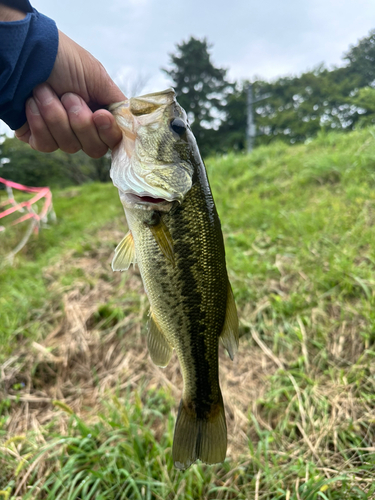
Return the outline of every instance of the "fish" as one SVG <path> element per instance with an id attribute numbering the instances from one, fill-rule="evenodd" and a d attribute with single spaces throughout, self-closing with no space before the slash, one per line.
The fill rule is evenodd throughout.
<path id="1" fill-rule="evenodd" d="M 223 400 L 219 382 L 219 366 L 218 355 L 220 338 L 232 361 L 237 351 L 239 343 L 237 310 L 226 267 L 224 242 L 220 222 L 208 180 L 207 173 L 185 111 L 177 102 L 175 91 L 171 88 L 166 90 L 128 99 L 109 106 L 123 134 L 123 139 L 113 151 L 110 174 L 124 208 L 129 231 L 116 248 L 112 264 L 113 271 L 125 271 L 132 264 L 138 266 L 150 305 L 147 344 L 151 359 L 159 367 L 167 366 L 175 349 L 183 377 L 183 389 L 175 426 L 172 451 L 174 466 L 184 471 L 198 459 L 209 465 L 225 461 L 227 448 L 227 430 Z"/>

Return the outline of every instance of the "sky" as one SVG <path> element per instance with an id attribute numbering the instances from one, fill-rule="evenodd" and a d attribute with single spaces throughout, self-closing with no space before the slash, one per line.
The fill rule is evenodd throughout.
<path id="1" fill-rule="evenodd" d="M 32 5 L 41 12 L 54 19 L 60 29 L 100 60 L 116 83 L 128 94 L 133 94 L 135 86 L 143 84 L 142 93 L 161 90 L 172 84 L 160 70 L 161 67 L 168 67 L 170 54 L 175 51 L 176 44 L 195 36 L 201 38 L 206 37 L 212 45 L 211 54 L 215 66 L 227 68 L 229 80 L 236 80 L 260 78 L 269 80 L 282 76 L 301 73 L 322 63 L 329 67 L 342 64 L 342 55 L 361 38 L 367 36 L 370 30 L 375 28 L 375 2 L 371 0 L 269 0 L 265 1 L 241 0 L 94 0 L 87 1 L 71 0 L 60 2 L 48 0 L 31 0 Z"/>

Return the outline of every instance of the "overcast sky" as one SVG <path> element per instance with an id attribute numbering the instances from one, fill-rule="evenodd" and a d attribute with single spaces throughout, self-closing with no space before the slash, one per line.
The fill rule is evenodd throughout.
<path id="1" fill-rule="evenodd" d="M 342 64 L 342 54 L 375 27 L 375 4 L 374 0 L 186 0 L 92 0 L 88 1 L 68 0 L 61 2 L 46 0 L 31 0 L 33 7 L 55 20 L 59 28 L 99 59 L 113 78 L 127 92 L 134 81 L 148 79 L 143 92 L 160 90 L 171 85 L 159 68 L 168 66 L 169 54 L 175 50 L 175 45 L 191 36 L 206 37 L 212 45 L 211 53 L 214 64 L 228 69 L 228 75 L 232 80 L 251 79 L 257 76 L 270 79 L 289 74 L 299 74 L 324 62 L 328 66 Z"/>

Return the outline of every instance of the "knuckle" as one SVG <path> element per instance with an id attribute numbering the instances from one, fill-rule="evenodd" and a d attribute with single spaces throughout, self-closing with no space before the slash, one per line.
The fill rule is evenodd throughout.
<path id="1" fill-rule="evenodd" d="M 80 117 L 80 119 L 75 121 L 72 125 L 73 130 L 78 134 L 88 134 L 93 126 L 91 120 L 87 117 Z"/>
<path id="2" fill-rule="evenodd" d="M 19 141 L 27 143 L 29 142 L 30 134 L 31 134 L 29 130 L 28 132 L 22 135 L 19 135 L 15 134 L 15 136 Z"/>
<path id="3" fill-rule="evenodd" d="M 43 142 L 38 138 L 42 138 L 50 134 L 49 133 L 47 126 L 43 119 L 38 119 L 31 122 L 30 123 L 30 128 L 32 135 L 39 139 L 38 142 Z"/>
<path id="4" fill-rule="evenodd" d="M 63 151 L 70 154 L 74 154 L 78 152 L 81 148 L 80 146 L 76 145 L 70 145 L 63 148 L 59 148 Z"/>
<path id="5" fill-rule="evenodd" d="M 60 106 L 53 106 L 42 112 L 42 115 L 45 122 L 50 126 L 54 127 L 64 122 L 64 121 L 66 117 L 66 113 L 62 110 Z"/>
<path id="6" fill-rule="evenodd" d="M 53 143 L 47 144 L 43 143 L 43 144 L 34 143 L 31 147 L 36 150 L 43 153 L 50 153 L 56 151 L 58 148 L 56 144 L 51 144 Z"/>
<path id="7" fill-rule="evenodd" d="M 48 144 L 50 145 L 46 145 L 41 148 L 40 151 L 46 153 L 50 153 L 56 151 L 58 148 L 58 146 L 54 144 Z"/>
<path id="8" fill-rule="evenodd" d="M 103 147 L 100 148 L 95 148 L 97 149 L 92 148 L 85 150 L 84 148 L 84 152 L 89 156 L 94 159 L 96 159 L 100 158 L 105 155 L 109 148 Z"/>

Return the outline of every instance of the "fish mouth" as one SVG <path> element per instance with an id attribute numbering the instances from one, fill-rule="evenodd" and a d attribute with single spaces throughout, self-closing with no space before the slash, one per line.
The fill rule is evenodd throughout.
<path id="1" fill-rule="evenodd" d="M 171 208 L 174 202 L 175 201 L 168 200 L 164 198 L 154 197 L 148 194 L 142 195 L 136 194 L 132 192 L 125 192 L 119 190 L 122 203 L 126 206 L 130 208 L 141 208 L 145 210 L 159 210 L 164 212 L 168 212 Z"/>
<path id="2" fill-rule="evenodd" d="M 130 197 L 134 202 L 138 203 L 153 204 L 157 204 L 161 203 L 168 202 L 168 200 L 161 198 L 155 198 L 151 196 L 142 196 L 131 193 L 125 193 L 129 200 Z"/>

